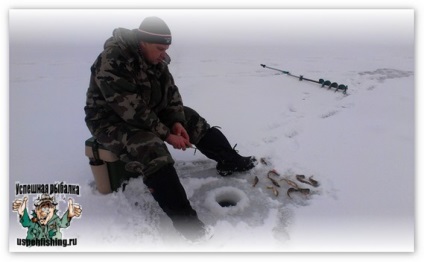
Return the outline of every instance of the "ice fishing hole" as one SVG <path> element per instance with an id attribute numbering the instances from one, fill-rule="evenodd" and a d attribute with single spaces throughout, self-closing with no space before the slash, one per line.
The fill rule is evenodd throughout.
<path id="1" fill-rule="evenodd" d="M 234 214 L 238 213 L 245 209 L 249 204 L 249 200 L 247 196 L 243 191 L 239 189 L 234 187 L 226 186 L 227 187 L 222 187 L 209 191 L 206 201 L 206 205 L 210 210 L 219 215 Z"/>
<path id="2" fill-rule="evenodd" d="M 237 204 L 238 203 L 231 200 L 222 200 L 217 203 L 222 207 L 227 207 L 236 206 Z"/>

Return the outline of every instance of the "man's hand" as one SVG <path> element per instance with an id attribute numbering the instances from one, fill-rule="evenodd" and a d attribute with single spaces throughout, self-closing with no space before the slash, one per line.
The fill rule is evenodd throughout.
<path id="1" fill-rule="evenodd" d="M 178 136 L 181 136 L 188 141 L 190 140 L 189 136 L 187 132 L 181 123 L 177 122 L 172 126 L 171 133 Z"/>
<path id="2" fill-rule="evenodd" d="M 189 136 L 187 132 L 180 122 L 176 122 L 173 126 L 171 130 L 171 134 L 167 137 L 166 142 L 172 145 L 175 149 L 178 149 L 187 150 L 185 149 L 192 146 L 189 140 Z"/>
<path id="3" fill-rule="evenodd" d="M 25 208 L 26 209 L 28 198 L 25 196 L 22 200 L 18 199 L 14 200 L 12 204 L 12 210 L 16 212 L 21 216 L 23 216 L 24 212 Z"/>
<path id="4" fill-rule="evenodd" d="M 192 146 L 189 141 L 184 138 L 185 137 L 174 135 L 175 134 L 170 134 L 165 141 L 174 147 L 176 149 L 178 149 L 187 150 L 185 149 Z"/>
<path id="5" fill-rule="evenodd" d="M 82 211 L 82 209 L 80 205 L 75 203 L 74 205 L 72 198 L 69 198 L 68 203 L 68 217 L 71 218 L 77 216 L 75 217 L 79 217 L 81 215 Z"/>

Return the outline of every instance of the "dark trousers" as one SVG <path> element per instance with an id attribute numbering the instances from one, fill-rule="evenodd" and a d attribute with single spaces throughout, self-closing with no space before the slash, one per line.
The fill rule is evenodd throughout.
<path id="1" fill-rule="evenodd" d="M 191 206 L 189 201 L 188 201 L 186 193 L 180 181 L 173 165 L 167 165 L 151 176 L 147 178 L 144 182 L 151 192 L 154 198 L 162 209 L 168 216 L 172 220 L 174 227 L 188 239 L 196 239 L 204 235 L 205 228 L 203 223 L 198 218 L 196 211 Z"/>

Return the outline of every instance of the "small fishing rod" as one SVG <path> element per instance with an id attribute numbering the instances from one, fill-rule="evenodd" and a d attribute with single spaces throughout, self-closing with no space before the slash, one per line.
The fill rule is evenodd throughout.
<path id="1" fill-rule="evenodd" d="M 264 64 L 259 64 L 264 68 L 266 68 L 278 71 L 289 76 L 297 78 L 301 81 L 303 80 L 315 83 L 321 84 L 321 88 L 322 87 L 328 86 L 328 89 L 335 88 L 335 92 L 339 91 L 337 90 L 342 90 L 345 95 L 347 92 L 348 86 L 343 84 L 339 84 L 335 82 L 332 82 L 328 80 L 320 79 L 318 81 L 311 79 L 303 77 L 303 75 L 299 75 L 299 76 L 291 74 L 289 71 L 286 71 L 279 69 L 267 66 Z"/>

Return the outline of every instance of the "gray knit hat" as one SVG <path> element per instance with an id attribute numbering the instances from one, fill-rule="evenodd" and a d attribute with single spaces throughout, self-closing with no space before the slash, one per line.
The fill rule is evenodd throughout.
<path id="1" fill-rule="evenodd" d="M 170 45 L 172 41 L 171 33 L 169 28 L 165 22 L 161 19 L 157 17 L 148 17 L 143 20 L 138 29 L 140 36 L 140 40 L 151 43 L 155 43 L 159 44 Z"/>

